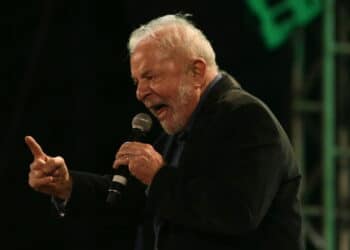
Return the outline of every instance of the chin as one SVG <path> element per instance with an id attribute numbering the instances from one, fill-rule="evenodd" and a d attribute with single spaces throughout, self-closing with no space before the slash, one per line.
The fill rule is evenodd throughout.
<path id="1" fill-rule="evenodd" d="M 164 131 L 169 135 L 173 135 L 183 130 L 184 128 L 184 126 L 182 126 L 179 124 L 174 124 L 174 123 L 169 126 L 170 125 L 164 122 L 161 122 L 161 125 Z"/>
<path id="2" fill-rule="evenodd" d="M 176 133 L 177 131 L 171 128 L 169 128 L 169 127 L 162 124 L 161 125 L 166 134 L 171 135 L 177 134 Z"/>

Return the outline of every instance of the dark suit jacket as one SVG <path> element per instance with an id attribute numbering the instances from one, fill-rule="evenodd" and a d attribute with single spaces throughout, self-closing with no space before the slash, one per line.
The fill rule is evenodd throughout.
<path id="1" fill-rule="evenodd" d="M 164 221 L 159 240 L 159 250 L 191 250 L 195 249 L 228 250 L 275 250 L 302 250 L 300 203 L 298 195 L 301 177 L 288 139 L 280 124 L 269 109 L 260 100 L 243 90 L 235 80 L 224 72 L 223 77 L 210 92 L 195 120 L 191 132 L 187 138 L 178 168 L 164 167 L 156 174 L 146 199 L 143 186 L 136 180 L 131 180 L 125 193 L 123 202 L 115 212 L 120 224 L 133 228 L 139 221 L 145 221 L 146 242 L 150 242 L 152 228 L 147 228 L 155 214 Z M 74 185 L 71 202 L 72 212 L 81 203 L 89 202 L 97 196 L 103 204 L 110 179 L 79 173 L 72 173 Z M 162 135 L 155 146 L 161 153 L 166 136 Z M 151 243 L 146 243 L 146 250 L 150 247 Z"/>

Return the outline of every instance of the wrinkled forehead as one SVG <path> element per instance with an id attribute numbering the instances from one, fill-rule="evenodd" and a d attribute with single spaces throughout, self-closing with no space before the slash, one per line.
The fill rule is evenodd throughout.
<path id="1" fill-rule="evenodd" d="M 141 63 L 158 63 L 167 59 L 171 58 L 171 54 L 172 54 L 170 50 L 166 50 L 160 46 L 160 44 L 152 39 L 145 39 L 139 42 L 134 51 L 130 56 L 130 61 L 131 65 L 137 65 Z"/>
<path id="2" fill-rule="evenodd" d="M 186 65 L 189 56 L 188 52 L 187 55 L 179 43 L 172 40 L 173 34 L 170 34 L 173 30 L 174 27 L 166 27 L 168 28 L 163 28 L 155 32 L 150 35 L 146 36 L 139 40 L 130 56 L 130 61 L 131 71 L 139 71 L 148 68 L 152 67 L 153 69 L 157 65 L 161 67 L 162 64 L 173 64 Z"/>
<path id="3" fill-rule="evenodd" d="M 139 77 L 146 72 L 151 72 L 158 71 L 162 69 L 167 68 L 169 65 L 174 64 L 174 59 L 169 53 L 160 48 L 157 44 L 149 42 L 141 42 L 134 51 L 135 52 L 131 55 L 130 62 L 130 68 L 131 74 L 133 78 Z"/>

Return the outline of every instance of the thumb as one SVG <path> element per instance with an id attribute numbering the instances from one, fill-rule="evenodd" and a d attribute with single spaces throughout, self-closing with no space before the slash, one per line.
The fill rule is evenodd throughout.
<path id="1" fill-rule="evenodd" d="M 30 136 L 25 136 L 25 142 L 29 148 L 35 159 L 41 159 L 46 160 L 47 158 L 47 156 L 43 151 L 40 145 L 36 142 L 34 138 Z"/>

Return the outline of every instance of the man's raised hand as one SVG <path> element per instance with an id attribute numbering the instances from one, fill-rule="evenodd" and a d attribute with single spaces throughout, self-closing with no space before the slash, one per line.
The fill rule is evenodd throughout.
<path id="1" fill-rule="evenodd" d="M 30 170 L 28 178 L 28 182 L 31 187 L 35 190 L 65 200 L 69 198 L 71 192 L 72 186 L 72 181 L 69 174 L 68 169 L 63 158 L 59 156 L 55 157 L 48 156 L 42 149 L 40 145 L 36 142 L 34 138 L 30 136 L 26 136 L 25 141 L 32 154 L 34 159 L 30 165 Z"/>

